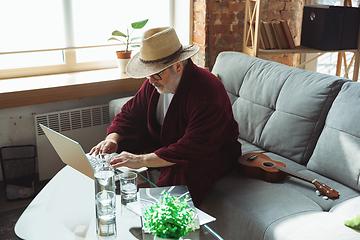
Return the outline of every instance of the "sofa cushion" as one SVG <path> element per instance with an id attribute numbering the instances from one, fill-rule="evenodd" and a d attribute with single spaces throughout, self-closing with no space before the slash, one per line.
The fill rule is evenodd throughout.
<path id="1" fill-rule="evenodd" d="M 312 171 L 304 169 L 306 170 L 301 170 L 297 172 L 306 176 L 310 179 L 316 179 L 320 182 L 323 183 L 339 192 L 339 198 L 335 199 L 324 199 L 323 196 L 319 196 L 316 192 L 316 187 L 312 184 L 303 180 L 298 179 L 294 177 L 290 177 L 284 181 L 284 185 L 285 185 L 303 194 L 316 203 L 321 207 L 323 211 L 328 211 L 336 206 L 353 198 L 359 195 L 358 191 L 351 188 L 331 179 L 325 177 Z"/>
<path id="2" fill-rule="evenodd" d="M 216 232 L 225 239 L 263 239 L 264 234 L 269 225 L 282 219 L 288 216 L 303 212 L 322 211 L 319 205 L 301 193 L 281 183 L 269 183 L 261 180 L 245 177 L 236 172 L 233 172 L 215 183 L 212 188 L 207 197 L 201 205 L 200 209 L 215 217 L 217 221 L 207 224 Z"/>
<path id="3" fill-rule="evenodd" d="M 360 196 L 358 196 L 353 198 L 352 198 L 345 201 L 336 205 L 332 208 L 331 207 L 330 212 L 336 213 L 341 215 L 348 219 L 350 219 L 357 215 L 358 214 L 360 214 Z"/>
<path id="4" fill-rule="evenodd" d="M 242 153 L 243 155 L 251 152 L 259 152 L 261 153 L 266 151 L 257 146 L 251 143 L 250 143 L 247 141 L 240 138 L 238 138 L 239 143 L 240 141 Z"/>
<path id="5" fill-rule="evenodd" d="M 342 215 L 345 219 L 347 215 L 343 214 L 348 208 L 347 206 L 351 207 L 360 201 L 353 201 L 359 195 L 357 191 L 333 180 L 327 178 L 307 169 L 306 167 L 293 161 L 270 152 L 264 152 L 267 156 L 276 161 L 280 161 L 286 164 L 286 167 L 310 178 L 315 178 L 340 192 L 341 197 L 337 199 L 325 199 L 321 196 L 316 195 L 315 186 L 308 182 L 289 176 L 284 181 L 277 183 L 269 183 L 262 180 L 246 177 L 235 171 L 220 180 L 214 184 L 200 208 L 216 218 L 218 220 L 208 225 L 217 232 L 225 239 L 286 239 L 286 235 L 283 230 L 283 226 L 288 227 L 287 223 L 284 219 L 297 222 L 297 217 L 304 213 L 321 212 L 331 211 L 337 214 Z M 331 216 L 331 219 L 337 218 L 336 215 L 324 215 L 323 222 L 319 223 L 325 229 L 332 231 L 332 226 L 337 226 L 338 229 L 344 230 L 343 225 L 337 221 L 327 225 L 329 219 L 325 216 Z M 306 229 L 307 222 L 300 223 L 302 225 L 291 229 Z M 360 208 L 356 207 L 355 210 Z"/>
<path id="6" fill-rule="evenodd" d="M 308 162 L 324 124 L 325 118 L 332 103 L 345 80 L 337 77 L 311 72 L 256 58 L 237 52 L 221 52 L 218 57 L 212 71 L 218 73 L 227 91 L 233 105 L 234 116 L 239 125 L 239 137 L 262 148 L 281 155 L 304 165 Z"/>
<path id="7" fill-rule="evenodd" d="M 349 83 L 344 84 L 338 96 L 335 100 L 329 112 L 323 131 L 307 166 L 311 170 L 333 179 L 357 190 L 360 190 L 359 182 L 360 156 L 360 128 L 359 126 L 360 112 L 359 108 L 360 104 L 360 83 L 349 82 Z"/>
<path id="8" fill-rule="evenodd" d="M 327 240 L 352 240 L 359 239 L 359 233 L 345 226 L 343 222 L 347 219 L 340 215 L 334 213 L 322 212 L 305 212 L 286 217 L 270 225 L 262 239 L 267 240 L 302 240 L 306 239 Z"/>

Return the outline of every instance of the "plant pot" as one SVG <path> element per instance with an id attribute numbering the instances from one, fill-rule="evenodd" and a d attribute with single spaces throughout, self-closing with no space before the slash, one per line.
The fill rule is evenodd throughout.
<path id="1" fill-rule="evenodd" d="M 116 51 L 117 57 L 118 68 L 119 68 L 121 73 L 125 73 L 125 68 L 131 57 L 131 51 L 126 52 L 124 51 Z"/>

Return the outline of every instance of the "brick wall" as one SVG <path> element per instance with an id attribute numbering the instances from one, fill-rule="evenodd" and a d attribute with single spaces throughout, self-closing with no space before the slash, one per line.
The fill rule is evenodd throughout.
<path id="1" fill-rule="evenodd" d="M 205 24 L 208 22 L 207 13 L 207 5 L 206 0 L 194 0 L 194 11 L 193 16 L 194 20 L 193 27 L 193 44 L 197 45 L 201 48 L 200 49 L 199 53 L 193 58 L 194 63 L 202 67 L 209 67 L 209 65 L 206 61 L 207 57 L 206 54 L 209 50 L 208 49 L 208 24 Z"/>
<path id="2" fill-rule="evenodd" d="M 243 34 L 243 30 L 245 11 L 245 0 L 194 0 L 194 15 L 193 38 L 193 44 L 200 46 L 200 53 L 194 58 L 194 62 L 200 66 L 209 68 L 211 70 L 218 54 L 223 51 L 242 51 Z M 305 0 L 262 0 L 262 11 L 261 15 L 262 19 L 268 19 L 270 20 L 275 18 L 287 20 L 292 32 L 296 44 L 300 44 L 300 38 L 302 11 Z M 292 66 L 296 65 L 299 60 L 299 54 L 290 54 L 286 55 L 265 55 L 260 57 L 266 59 L 283 63 Z"/>

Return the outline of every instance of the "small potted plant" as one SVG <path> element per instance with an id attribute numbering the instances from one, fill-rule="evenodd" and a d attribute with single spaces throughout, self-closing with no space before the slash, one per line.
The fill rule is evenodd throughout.
<path id="1" fill-rule="evenodd" d="M 187 200 L 188 196 L 180 199 L 176 197 L 171 197 L 171 194 L 164 191 L 162 193 L 163 197 L 160 197 L 158 203 L 152 204 L 145 207 L 143 211 L 144 224 L 143 225 L 145 232 L 149 232 L 155 235 L 153 239 L 168 239 L 177 240 L 187 235 L 189 231 L 193 231 L 197 229 L 194 218 L 195 218 L 196 214 L 194 209 L 189 207 Z"/>
<path id="2" fill-rule="evenodd" d="M 147 23 L 148 19 L 131 23 L 132 32 L 129 32 L 129 28 L 128 27 L 125 34 L 117 30 L 113 31 L 112 33 L 112 37 L 107 40 L 115 40 L 120 42 L 124 44 L 126 48 L 125 49 L 125 50 L 120 51 L 116 51 L 116 52 L 118 59 L 118 65 L 122 72 L 125 72 L 125 67 L 131 57 L 131 50 L 129 50 L 129 46 L 135 47 L 139 47 L 141 45 L 131 45 L 135 39 L 136 41 L 142 37 L 136 37 L 130 38 L 130 37 L 135 30 L 136 29 L 140 29 L 144 27 Z"/>

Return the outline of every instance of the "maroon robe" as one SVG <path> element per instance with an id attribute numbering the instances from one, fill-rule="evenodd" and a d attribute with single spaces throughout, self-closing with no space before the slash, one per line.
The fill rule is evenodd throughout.
<path id="1" fill-rule="evenodd" d="M 169 167 L 162 167 L 157 186 L 187 185 L 196 206 L 200 204 L 213 183 L 233 169 L 236 160 L 241 154 L 241 147 L 238 141 L 238 126 L 233 116 L 232 107 L 224 87 L 220 80 L 211 73 L 194 65 L 190 59 L 185 68 L 178 87 L 165 116 L 162 127 L 156 120 L 156 111 L 159 94 L 155 88 L 146 80 L 136 95 L 123 106 L 121 112 L 117 114 L 112 124 L 108 129 L 108 134 L 116 132 L 125 137 L 119 144 L 119 153 L 123 150 L 138 154 L 154 152 L 160 158 L 176 164 Z"/>

